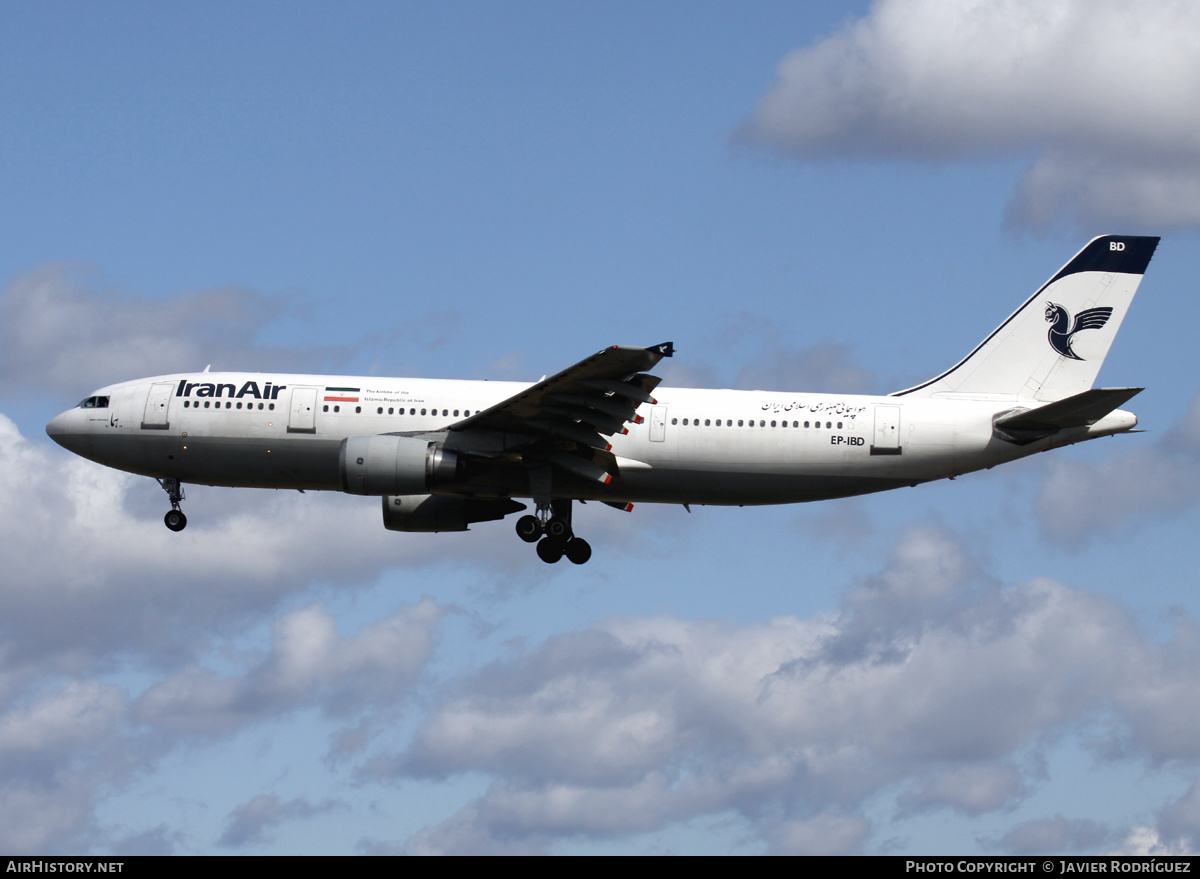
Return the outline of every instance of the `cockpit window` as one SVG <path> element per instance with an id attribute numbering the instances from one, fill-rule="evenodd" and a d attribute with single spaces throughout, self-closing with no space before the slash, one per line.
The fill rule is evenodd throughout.
<path id="1" fill-rule="evenodd" d="M 82 401 L 79 405 L 78 408 L 91 408 L 106 409 L 109 405 L 109 396 L 91 396 Z"/>

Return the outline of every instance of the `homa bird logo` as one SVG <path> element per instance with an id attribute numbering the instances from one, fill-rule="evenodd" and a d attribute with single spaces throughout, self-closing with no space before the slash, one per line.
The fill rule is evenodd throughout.
<path id="1" fill-rule="evenodd" d="M 1076 360 L 1084 360 L 1072 351 L 1072 337 L 1081 330 L 1103 328 L 1114 310 L 1110 307 L 1099 307 L 1087 309 L 1079 312 L 1072 325 L 1070 313 L 1065 307 L 1055 303 L 1047 302 L 1044 319 L 1051 324 L 1048 334 L 1049 343 L 1056 352 L 1065 357 Z"/>

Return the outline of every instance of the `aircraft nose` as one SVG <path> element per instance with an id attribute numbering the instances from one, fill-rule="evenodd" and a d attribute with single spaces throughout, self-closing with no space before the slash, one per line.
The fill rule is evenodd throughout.
<path id="1" fill-rule="evenodd" d="M 67 449 L 67 444 L 69 412 L 64 412 L 52 419 L 45 427 L 47 435 L 57 443 Z"/>

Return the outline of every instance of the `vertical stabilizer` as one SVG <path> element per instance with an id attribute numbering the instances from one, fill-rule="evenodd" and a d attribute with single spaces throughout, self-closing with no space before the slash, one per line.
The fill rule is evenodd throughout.
<path id="1" fill-rule="evenodd" d="M 964 359 L 942 374 L 918 386 L 898 392 L 892 396 L 995 396 L 1044 401 L 1058 401 L 1091 388 L 1160 239 L 1156 237 L 1107 235 L 1095 238 Z"/>

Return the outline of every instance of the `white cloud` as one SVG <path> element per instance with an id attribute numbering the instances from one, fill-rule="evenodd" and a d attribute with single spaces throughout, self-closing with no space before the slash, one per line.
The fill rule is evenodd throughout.
<path id="1" fill-rule="evenodd" d="M 258 844 L 268 841 L 266 835 L 267 830 L 286 821 L 306 818 L 338 808 L 341 804 L 333 800 L 326 800 L 319 804 L 313 804 L 301 797 L 284 802 L 276 794 L 256 795 L 232 811 L 229 817 L 227 828 L 219 841 L 219 845 L 232 848 Z"/>
<path id="2" fill-rule="evenodd" d="M 113 730 L 124 716 L 125 700 L 119 690 L 96 683 L 76 683 L 68 683 L 61 691 L 24 708 L 15 709 L 0 717 L 0 762 L 18 758 L 23 768 L 28 769 L 33 764 L 29 756 L 36 754 L 42 760 L 58 760 L 78 746 Z"/>
<path id="3" fill-rule="evenodd" d="M 1195 852 L 1200 850 L 1200 779 L 1194 781 L 1185 794 L 1176 800 L 1169 803 L 1160 811 L 1157 829 L 1159 844 L 1172 851 L 1184 851 Z"/>
<path id="4" fill-rule="evenodd" d="M 185 836 L 182 832 L 172 829 L 165 824 L 160 824 L 152 828 L 123 836 L 112 834 L 106 834 L 102 849 L 117 855 L 150 856 L 159 856 L 176 854 L 177 848 L 185 841 Z"/>
<path id="5" fill-rule="evenodd" d="M 415 851 L 545 850 L 554 838 L 601 838 L 650 832 L 682 821 L 734 811 L 753 823 L 765 845 L 777 851 L 861 851 L 871 830 L 864 810 L 877 796 L 895 797 L 901 813 L 947 807 L 977 815 L 1011 807 L 1045 780 L 1040 764 L 1022 769 L 1020 757 L 1040 742 L 1104 719 L 1112 733 L 1096 754 L 1159 761 L 1196 758 L 1194 705 L 1200 704 L 1199 669 L 1185 637 L 1162 645 L 1147 637 L 1119 606 L 1046 579 L 1000 589 L 978 581 L 969 552 L 949 533 L 917 529 L 900 541 L 892 564 L 849 596 L 839 616 L 804 620 L 786 617 L 746 628 L 664 617 L 609 620 L 583 632 L 561 635 L 514 659 L 485 668 L 429 716 L 404 752 L 366 762 L 360 776 L 378 779 L 484 773 L 493 779 L 487 792 L 410 842 Z M 1060 837 L 1070 846 L 1089 836 L 1090 825 L 1068 824 Z M 1027 828 L 1005 844 L 1018 847 L 1036 829 Z M 862 649 L 844 650 L 848 637 Z"/>
<path id="6" fill-rule="evenodd" d="M 1200 103 L 1200 10 L 1183 0 L 1160 0 L 1135 4 L 1107 0 L 877 0 L 868 14 L 818 43 L 792 52 L 779 65 L 778 78 L 739 133 L 748 141 L 807 159 L 852 157 L 942 159 L 1036 155 L 1036 161 L 1017 190 L 1008 212 L 1012 222 L 1039 226 L 1062 220 L 1154 225 L 1193 225 L 1200 222 L 1200 183 L 1200 126 L 1190 109 Z"/>
<path id="7" fill-rule="evenodd" d="M 172 851 L 182 839 L 181 834 L 164 825 L 123 837 L 97 826 L 95 810 L 104 797 L 149 770 L 163 754 L 200 734 L 230 734 L 251 723 L 277 718 L 298 708 L 314 708 L 334 717 L 391 705 L 408 695 L 432 653 L 436 628 L 445 611 L 425 598 L 350 636 L 338 636 L 332 618 L 316 605 L 290 613 L 276 623 L 273 648 L 239 675 L 222 678 L 190 667 L 153 685 L 134 702 L 117 686 L 86 680 L 69 680 L 52 690 L 46 677 L 31 683 L 26 690 L 47 692 L 34 698 L 13 693 L 0 717 L 0 849 L 17 852 L 77 850 L 96 839 L 103 850 Z M 314 815 L 342 805 L 328 798 L 315 806 L 302 798 L 283 803 L 276 795 L 257 796 L 233 812 L 219 845 L 240 846 L 265 841 L 267 829 L 284 821 Z"/>
<path id="8" fill-rule="evenodd" d="M 14 852 L 52 851 L 63 838 L 72 838 L 87 830 L 93 821 L 92 808 L 105 784 L 126 777 L 131 762 L 122 730 L 128 703 L 118 688 L 93 682 L 69 682 L 29 703 L 10 705 L 0 717 L 0 848 Z"/>
<path id="9" fill-rule="evenodd" d="M 811 819 L 786 821 L 769 829 L 767 834 L 773 853 L 795 855 L 839 855 L 859 853 L 871 830 L 870 823 L 862 816 L 819 815 Z"/>
<path id="10" fill-rule="evenodd" d="M 1129 830 L 1119 845 L 1114 848 L 1114 853 L 1147 856 L 1180 855 L 1194 855 L 1200 848 L 1200 779 L 1195 779 L 1182 796 L 1165 804 L 1159 811 L 1154 824 L 1136 826 Z"/>
<path id="11" fill-rule="evenodd" d="M 331 713 L 342 713 L 374 702 L 391 703 L 405 694 L 433 652 L 436 628 L 445 611 L 427 597 L 416 604 L 403 606 L 392 616 L 365 628 L 355 636 L 342 638 L 336 631 L 334 618 L 317 604 L 292 612 L 275 624 L 272 649 L 238 676 L 223 677 L 193 666 L 149 688 L 137 703 L 134 713 L 137 721 L 181 732 L 228 732 L 246 724 L 272 717 L 301 706 L 318 705 Z"/>
<path id="12" fill-rule="evenodd" d="M 1016 854 L 1084 853 L 1101 851 L 1113 838 L 1111 830 L 1102 823 L 1086 819 L 1069 819 L 1058 813 L 1052 818 L 1031 820 L 1019 823 L 997 841 L 984 841 L 989 847 Z"/>
<path id="13" fill-rule="evenodd" d="M 996 810 L 1021 798 L 1027 791 L 1020 769 L 1016 765 L 984 764 L 953 766 L 935 775 L 916 790 L 901 796 L 901 804 L 906 812 L 948 806 L 969 814 L 982 814 Z"/>
<path id="14" fill-rule="evenodd" d="M 201 369 L 207 364 L 229 369 L 246 368 L 261 369 L 311 366 L 338 353 L 324 348 L 303 351 L 256 346 L 254 337 L 290 303 L 281 297 L 269 297 L 247 289 L 230 287 L 187 293 L 162 299 L 146 299 L 105 286 L 98 270 L 78 264 L 52 263 L 20 275 L 4 290 L 0 302 L 0 393 L 51 391 L 80 396 L 95 387 L 140 376 Z"/>
<path id="15" fill-rule="evenodd" d="M 1163 434 L 1160 440 L 1151 442 L 1144 436 L 1125 439 L 1121 450 L 1096 462 L 1084 462 L 1057 457 L 1047 463 L 1047 477 L 1039 494 L 1036 509 L 1045 535 L 1052 540 L 1068 545 L 1079 546 L 1134 522 L 1186 508 L 1200 500 L 1200 395 L 1192 399 L 1187 417 Z"/>
<path id="16" fill-rule="evenodd" d="M 481 774 L 491 782 L 483 794 L 408 840 L 407 850 L 423 852 L 531 852 L 552 850 L 558 840 L 629 838 L 700 818 L 734 815 L 754 829 L 763 850 L 800 853 L 873 851 L 881 799 L 894 799 L 898 816 L 947 807 L 976 817 L 1013 807 L 1046 780 L 1036 761 L 1023 759 L 1041 743 L 1086 727 L 1098 759 L 1194 760 L 1200 674 L 1189 620 L 1165 643 L 1150 638 L 1114 603 L 1045 579 L 1003 588 L 989 582 L 965 541 L 944 529 L 925 527 L 905 533 L 886 567 L 849 590 L 838 613 L 740 626 L 667 617 L 613 619 L 563 635 L 443 687 L 410 743 L 397 754 L 379 754 L 358 766 L 359 782 Z M 284 614 L 264 652 L 226 656 L 237 670 L 220 674 L 190 665 L 158 681 L 133 703 L 116 687 L 81 680 L 13 704 L 0 716 L 0 818 L 11 819 L 0 842 L 12 850 L 44 850 L 95 834 L 93 810 L 101 792 L 153 764 L 154 754 L 200 736 L 227 736 L 251 724 L 308 708 L 355 723 L 409 695 L 431 655 L 444 609 L 426 598 L 352 634 L 340 634 L 330 613 L 315 603 Z M 267 842 L 272 827 L 336 807 L 332 801 L 261 794 L 231 812 L 220 844 L 237 847 Z M 1090 850 L 1118 834 L 1090 821 L 1058 818 L 1022 824 L 991 846 L 1020 851 L 1048 838 L 1070 850 Z M 1191 839 L 1194 795 L 1163 809 L 1152 844 L 1180 846 Z M 169 827 L 130 840 L 157 850 L 176 846 Z M 348 750 L 358 754 L 378 737 L 359 723 L 367 742 Z"/>

